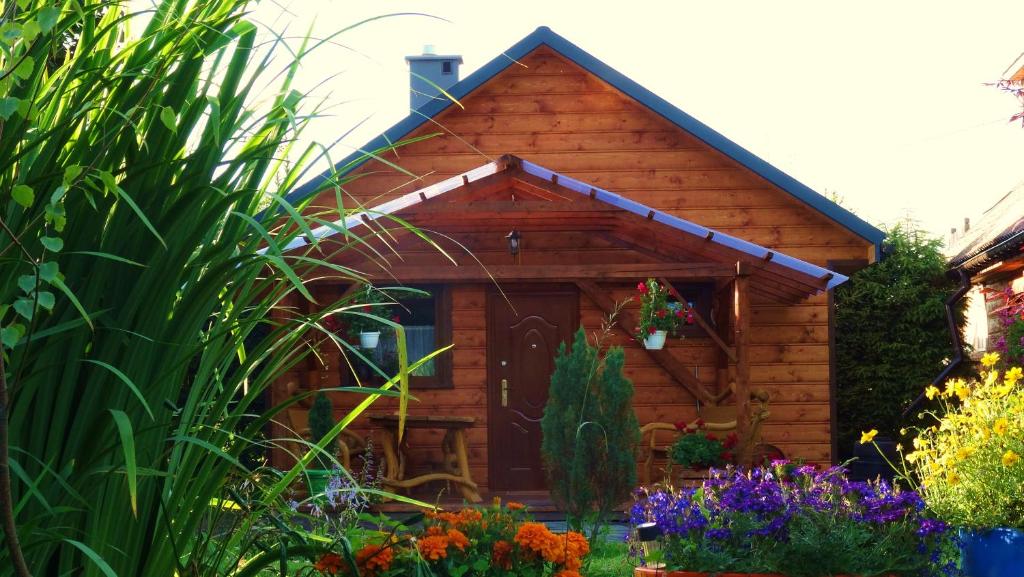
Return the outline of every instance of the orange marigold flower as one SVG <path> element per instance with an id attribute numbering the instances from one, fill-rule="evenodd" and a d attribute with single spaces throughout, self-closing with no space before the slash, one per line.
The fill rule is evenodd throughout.
<path id="1" fill-rule="evenodd" d="M 365 546 L 356 553 L 355 557 L 357 565 L 363 569 L 363 574 L 369 576 L 375 575 L 377 571 L 386 571 L 390 568 L 393 558 L 393 551 L 391 547 L 383 545 L 371 545 Z"/>
<path id="2" fill-rule="evenodd" d="M 525 549 L 537 553 L 542 553 L 546 548 L 550 548 L 552 542 L 555 538 L 554 534 L 542 523 L 530 522 L 526 522 L 520 526 L 514 538 L 515 542 Z"/>
<path id="3" fill-rule="evenodd" d="M 589 543 L 585 536 L 578 532 L 572 531 L 568 531 L 565 536 L 567 547 L 573 556 L 582 557 L 587 555 L 590 551 Z"/>
<path id="4" fill-rule="evenodd" d="M 417 545 L 420 553 L 423 558 L 432 561 L 442 559 L 447 557 L 447 549 L 449 542 L 447 536 L 429 536 L 423 538 L 418 541 Z"/>
<path id="5" fill-rule="evenodd" d="M 330 575 L 336 575 L 342 570 L 342 559 L 340 555 L 333 553 L 326 553 L 313 565 L 314 569 L 322 573 Z"/>
<path id="6" fill-rule="evenodd" d="M 465 508 L 458 515 L 458 519 L 457 524 L 465 526 L 464 525 L 481 521 L 483 516 L 481 512 L 477 509 Z"/>
<path id="7" fill-rule="evenodd" d="M 456 547 L 461 551 L 470 544 L 466 535 L 457 529 L 449 529 L 447 532 L 447 538 L 450 545 Z"/>
<path id="8" fill-rule="evenodd" d="M 503 540 L 499 540 L 494 543 L 492 550 L 492 564 L 506 570 L 511 569 L 511 554 L 513 549 L 511 543 Z"/>
<path id="9" fill-rule="evenodd" d="M 432 525 L 427 528 L 425 532 L 426 536 L 434 536 L 445 535 L 445 531 L 441 526 Z"/>
<path id="10" fill-rule="evenodd" d="M 557 573 L 554 577 L 581 577 L 577 570 L 570 569 L 566 569 Z"/>
<path id="11" fill-rule="evenodd" d="M 511 501 L 509 502 L 508 502 L 506 506 L 508 509 L 513 511 L 518 510 L 525 508 L 524 504 L 517 502 Z"/>

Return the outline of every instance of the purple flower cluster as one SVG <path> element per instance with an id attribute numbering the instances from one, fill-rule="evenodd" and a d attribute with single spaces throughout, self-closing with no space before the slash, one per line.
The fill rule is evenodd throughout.
<path id="1" fill-rule="evenodd" d="M 925 516 L 923 499 L 914 491 L 904 490 L 887 482 L 854 482 L 847 479 L 844 470 L 838 467 L 820 471 L 812 467 L 779 462 L 770 467 L 747 470 L 735 469 L 713 470 L 700 487 L 674 490 L 640 488 L 635 493 L 636 500 L 630 512 L 631 523 L 657 522 L 668 541 L 694 543 L 708 551 L 707 556 L 688 549 L 688 559 L 711 563 L 716 551 L 729 550 L 748 559 L 761 553 L 779 559 L 784 557 L 787 542 L 825 531 L 856 531 L 856 526 L 878 535 L 898 534 L 911 549 L 918 547 L 927 563 L 927 557 L 936 554 L 933 542 L 947 532 L 946 524 Z M 828 542 L 831 536 L 821 533 L 821 542 Z"/>

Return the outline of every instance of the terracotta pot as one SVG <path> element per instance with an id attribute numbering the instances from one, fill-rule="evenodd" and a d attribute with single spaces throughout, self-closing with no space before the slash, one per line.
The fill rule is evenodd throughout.
<path id="1" fill-rule="evenodd" d="M 666 340 L 667 332 L 663 330 L 658 330 L 644 338 L 644 345 L 647 350 L 659 350 L 663 348 Z"/>

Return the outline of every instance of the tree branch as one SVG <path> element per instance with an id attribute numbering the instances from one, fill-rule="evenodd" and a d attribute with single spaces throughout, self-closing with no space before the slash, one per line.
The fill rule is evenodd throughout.
<path id="1" fill-rule="evenodd" d="M 17 535 L 13 509 L 13 499 L 10 474 L 9 459 L 8 408 L 9 404 L 5 365 L 2 350 L 0 350 L 0 514 L 11 560 L 18 577 L 31 577 Z"/>

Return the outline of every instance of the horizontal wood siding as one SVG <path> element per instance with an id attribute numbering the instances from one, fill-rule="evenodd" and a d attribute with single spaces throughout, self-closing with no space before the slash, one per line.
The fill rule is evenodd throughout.
<path id="1" fill-rule="evenodd" d="M 465 110 L 454 107 L 409 136 L 441 134 L 386 155 L 388 159 L 418 176 L 413 179 L 380 162 L 369 162 L 356 171 L 361 176 L 343 187 L 348 200 L 372 205 L 459 173 L 510 153 L 657 208 L 823 266 L 830 260 L 870 259 L 868 243 L 549 50 L 542 47 L 462 100 Z M 814 462 L 830 461 L 829 361 L 827 300 L 823 295 L 789 307 L 755 300 L 750 334 L 751 386 L 769 391 L 771 416 L 764 428 L 764 441 L 785 451 L 788 456 Z M 468 435 L 473 476 L 487 486 L 485 378 L 486 330 L 483 286 L 463 285 L 453 287 L 454 389 L 415 392 L 420 400 L 411 404 L 409 412 L 474 416 L 478 422 Z M 697 416 L 694 399 L 663 372 L 637 344 L 621 333 L 613 339 L 626 348 L 626 371 L 636 387 L 635 406 L 641 422 L 687 420 Z M 572 264 L 650 262 L 648 258 L 587 232 L 531 233 L 524 236 L 523 264 Z M 473 264 L 457 241 L 487 263 L 513 264 L 502 238 L 490 234 L 460 232 L 440 244 L 461 264 Z M 695 338 L 670 344 L 672 353 L 696 371 L 697 379 L 714 388 L 716 350 L 708 339 Z M 440 432 L 413 431 L 412 474 L 440 461 Z M 447 266 L 445 257 L 422 243 L 404 241 L 399 247 L 406 264 Z M 581 296 L 581 324 L 590 331 L 597 330 L 603 314 L 588 298 Z M 392 411 L 397 403 L 382 398 L 371 411 Z M 334 192 L 322 194 L 313 205 L 334 206 Z M 339 415 L 359 399 L 351 396 L 340 399 Z M 613 292 L 616 299 L 628 297 L 632 291 L 625 286 Z M 368 432 L 362 419 L 355 429 Z"/>

